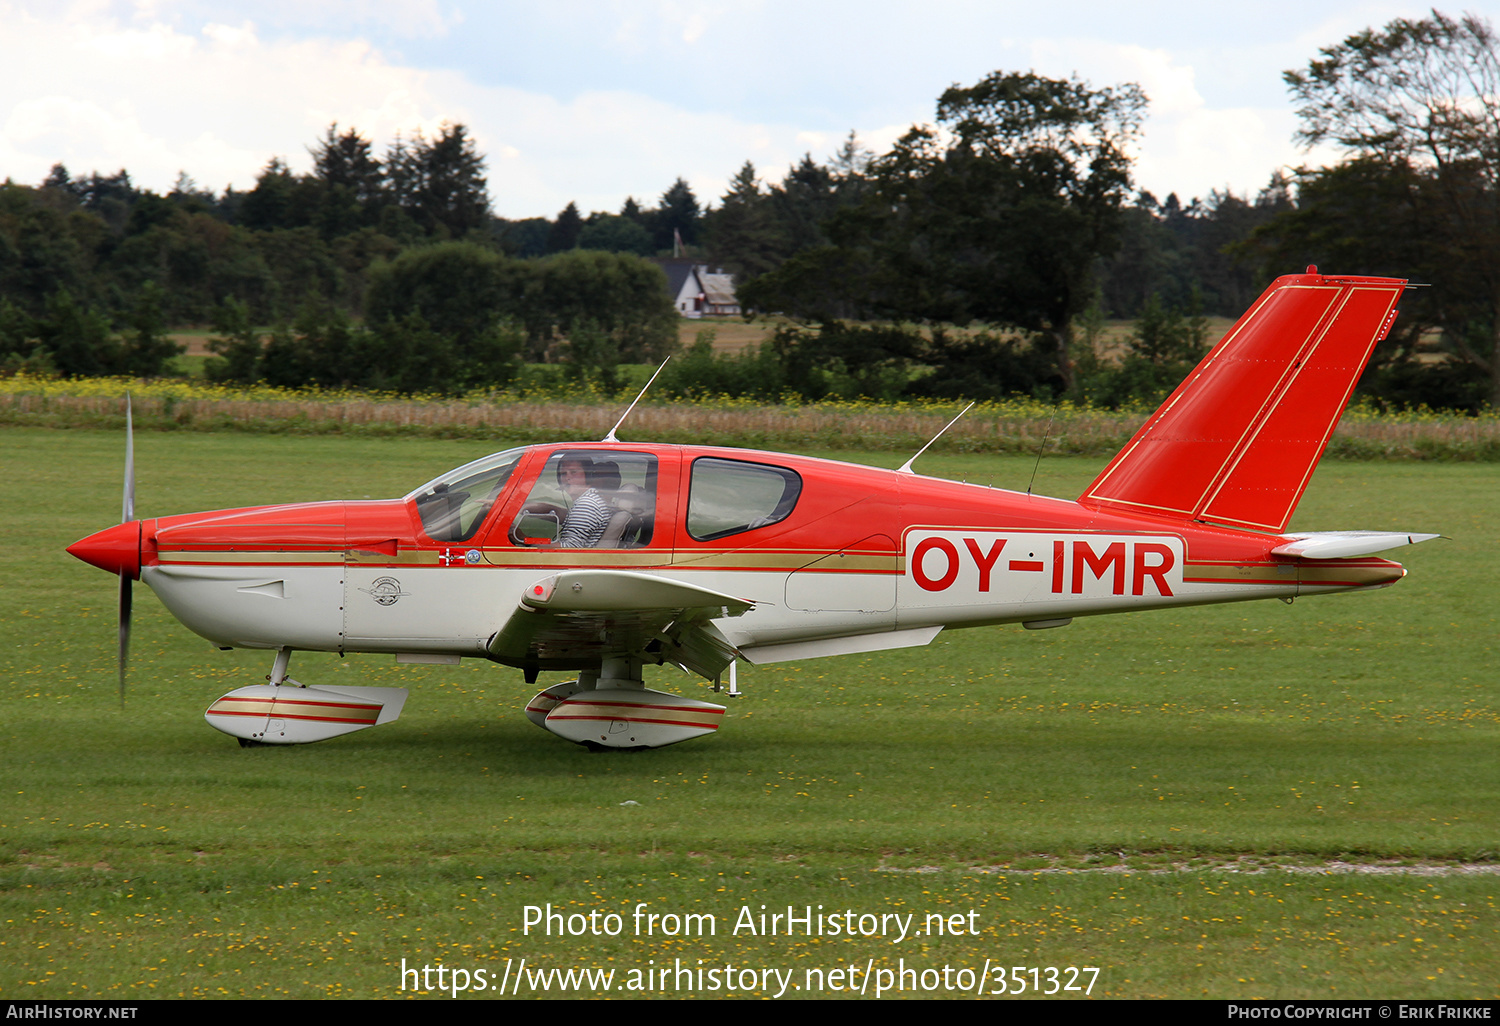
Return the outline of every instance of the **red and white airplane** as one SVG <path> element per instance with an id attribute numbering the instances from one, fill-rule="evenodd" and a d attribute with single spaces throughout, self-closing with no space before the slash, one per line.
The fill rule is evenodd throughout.
<path id="1" fill-rule="evenodd" d="M 1373 347 L 1390 329 L 1404 280 L 1329 276 L 1309 270 L 1276 280 L 1077 500 L 1053 499 L 868 467 L 782 454 L 710 447 L 602 442 L 526 446 L 480 458 L 394 500 L 280 505 L 135 520 L 129 468 L 123 522 L 70 546 L 71 554 L 121 577 L 121 689 L 132 579 L 144 580 L 184 625 L 221 647 L 274 650 L 270 682 L 226 693 L 205 712 L 208 723 L 250 745 L 307 743 L 394 720 L 405 702 L 406 689 L 301 685 L 286 674 L 293 650 L 395 654 L 398 661 L 444 664 L 477 657 L 519 668 L 531 683 L 540 671 L 578 671 L 577 680 L 542 690 L 525 710 L 535 723 L 569 740 L 596 747 L 653 748 L 717 730 L 724 706 L 644 688 L 643 666 L 671 663 L 715 683 L 741 659 L 753 664 L 925 645 L 947 628 L 1019 623 L 1029 629 L 1060 627 L 1080 616 L 1263 598 L 1284 599 L 1389 586 L 1406 571 L 1375 553 L 1437 536 L 1380 532 L 1284 533 Z"/>

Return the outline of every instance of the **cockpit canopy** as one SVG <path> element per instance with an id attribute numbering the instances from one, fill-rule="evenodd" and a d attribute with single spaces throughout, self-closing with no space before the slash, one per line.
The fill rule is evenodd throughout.
<path id="1" fill-rule="evenodd" d="M 490 455 L 450 471 L 416 489 L 403 498 L 415 502 L 426 534 L 436 541 L 460 542 L 469 540 L 476 534 L 527 449 L 522 447 Z"/>
<path id="2" fill-rule="evenodd" d="M 470 542 L 527 547 L 629 549 L 671 545 L 677 517 L 691 541 L 710 542 L 782 522 L 790 516 L 803 492 L 802 475 L 787 467 L 723 455 L 697 455 L 674 448 L 656 452 L 629 449 L 564 446 L 553 450 L 541 464 L 531 463 L 524 479 L 512 478 L 524 457 L 542 447 L 521 447 L 489 455 L 441 475 L 409 493 L 404 500 L 415 504 L 425 535 L 441 543 Z M 681 459 L 686 495 L 675 486 L 676 466 L 666 480 L 667 509 L 658 509 L 662 496 L 660 472 L 664 460 L 671 466 Z M 501 525 L 480 536 L 510 484 L 515 486 Z"/>

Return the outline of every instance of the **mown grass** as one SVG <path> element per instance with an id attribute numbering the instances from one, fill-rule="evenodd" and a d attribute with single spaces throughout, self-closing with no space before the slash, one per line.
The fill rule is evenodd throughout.
<path id="1" fill-rule="evenodd" d="M 1496 470 L 1486 465 L 1328 463 L 1317 473 L 1294 527 L 1440 530 L 1451 537 L 1402 552 L 1412 576 L 1380 593 L 1092 619 L 1045 633 L 1003 629 L 952 632 L 925 649 L 748 669 L 724 730 L 707 740 L 634 756 L 592 756 L 530 727 L 518 711 L 529 692 L 512 670 L 466 662 L 456 669 L 401 666 L 373 657 L 296 656 L 303 681 L 409 685 L 414 691 L 400 722 L 312 747 L 245 751 L 204 725 L 200 713 L 220 693 L 264 677 L 265 654 L 212 652 L 139 588 L 130 700 L 121 712 L 114 693 L 112 580 L 62 553 L 63 545 L 118 518 L 121 439 L 117 432 L 0 430 L 6 486 L 0 498 L 0 990 L 4 998 L 259 995 L 400 996 L 400 961 L 503 971 L 507 957 L 546 967 L 645 968 L 674 960 L 790 969 L 864 967 L 1100 966 L 1094 996 L 1494 996 L 1500 978 L 1495 745 L 1500 728 L 1493 673 L 1497 618 L 1490 598 Z M 138 515 L 287 500 L 394 495 L 486 448 L 456 440 L 146 433 L 137 437 Z M 728 933 L 742 905 L 884 913 L 977 912 L 979 936 L 882 938 L 761 937 Z M 525 905 L 628 913 L 642 900 L 653 911 L 717 915 L 715 938 L 523 936 Z M 917 470 L 1024 489 L 1031 459 L 928 454 Z M 1076 495 L 1100 462 L 1048 457 L 1036 475 L 1038 492 Z M 1328 872 L 1341 860 L 1370 870 L 1433 865 L 1446 877 Z M 691 692 L 699 685 L 664 672 L 652 684 Z M 906 454 L 874 453 L 867 460 L 893 466 Z"/>
<path id="2" fill-rule="evenodd" d="M 602 438 L 635 396 L 634 387 L 616 394 L 554 381 L 538 393 L 486 392 L 463 397 L 402 397 L 356 392 L 220 386 L 182 380 L 56 379 L 0 378 L 0 426 L 118 429 L 123 425 L 126 392 L 133 396 L 135 425 L 142 430 L 473 439 L 509 444 Z M 915 452 L 967 405 L 949 402 L 789 401 L 777 404 L 721 397 L 680 401 L 648 401 L 633 412 L 624 435 L 639 441 L 676 442 L 689 437 L 698 443 L 770 449 Z M 1120 449 L 1152 412 L 1147 406 L 1114 410 L 1022 399 L 979 403 L 935 443 L 934 452 L 1073 455 L 1107 457 Z M 1357 406 L 1342 418 L 1329 448 L 1331 459 L 1500 462 L 1500 414 L 1473 416 L 1431 410 L 1389 414 Z"/>

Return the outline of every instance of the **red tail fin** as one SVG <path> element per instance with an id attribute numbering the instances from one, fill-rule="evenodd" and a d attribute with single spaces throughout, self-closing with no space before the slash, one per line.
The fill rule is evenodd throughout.
<path id="1" fill-rule="evenodd" d="M 1323 276 L 1312 273 L 1279 277 L 1154 414 L 1079 498 L 1083 504 L 1282 532 L 1285 527 L 1373 349 L 1390 328 L 1405 281 L 1400 279 Z"/>

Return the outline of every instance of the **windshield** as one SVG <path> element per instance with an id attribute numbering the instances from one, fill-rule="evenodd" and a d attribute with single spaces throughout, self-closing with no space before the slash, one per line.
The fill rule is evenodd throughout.
<path id="1" fill-rule="evenodd" d="M 434 540 L 456 542 L 469 540 L 478 530 L 526 449 L 522 447 L 487 456 L 446 473 L 411 492 L 404 498 L 416 502 L 425 533 Z"/>

